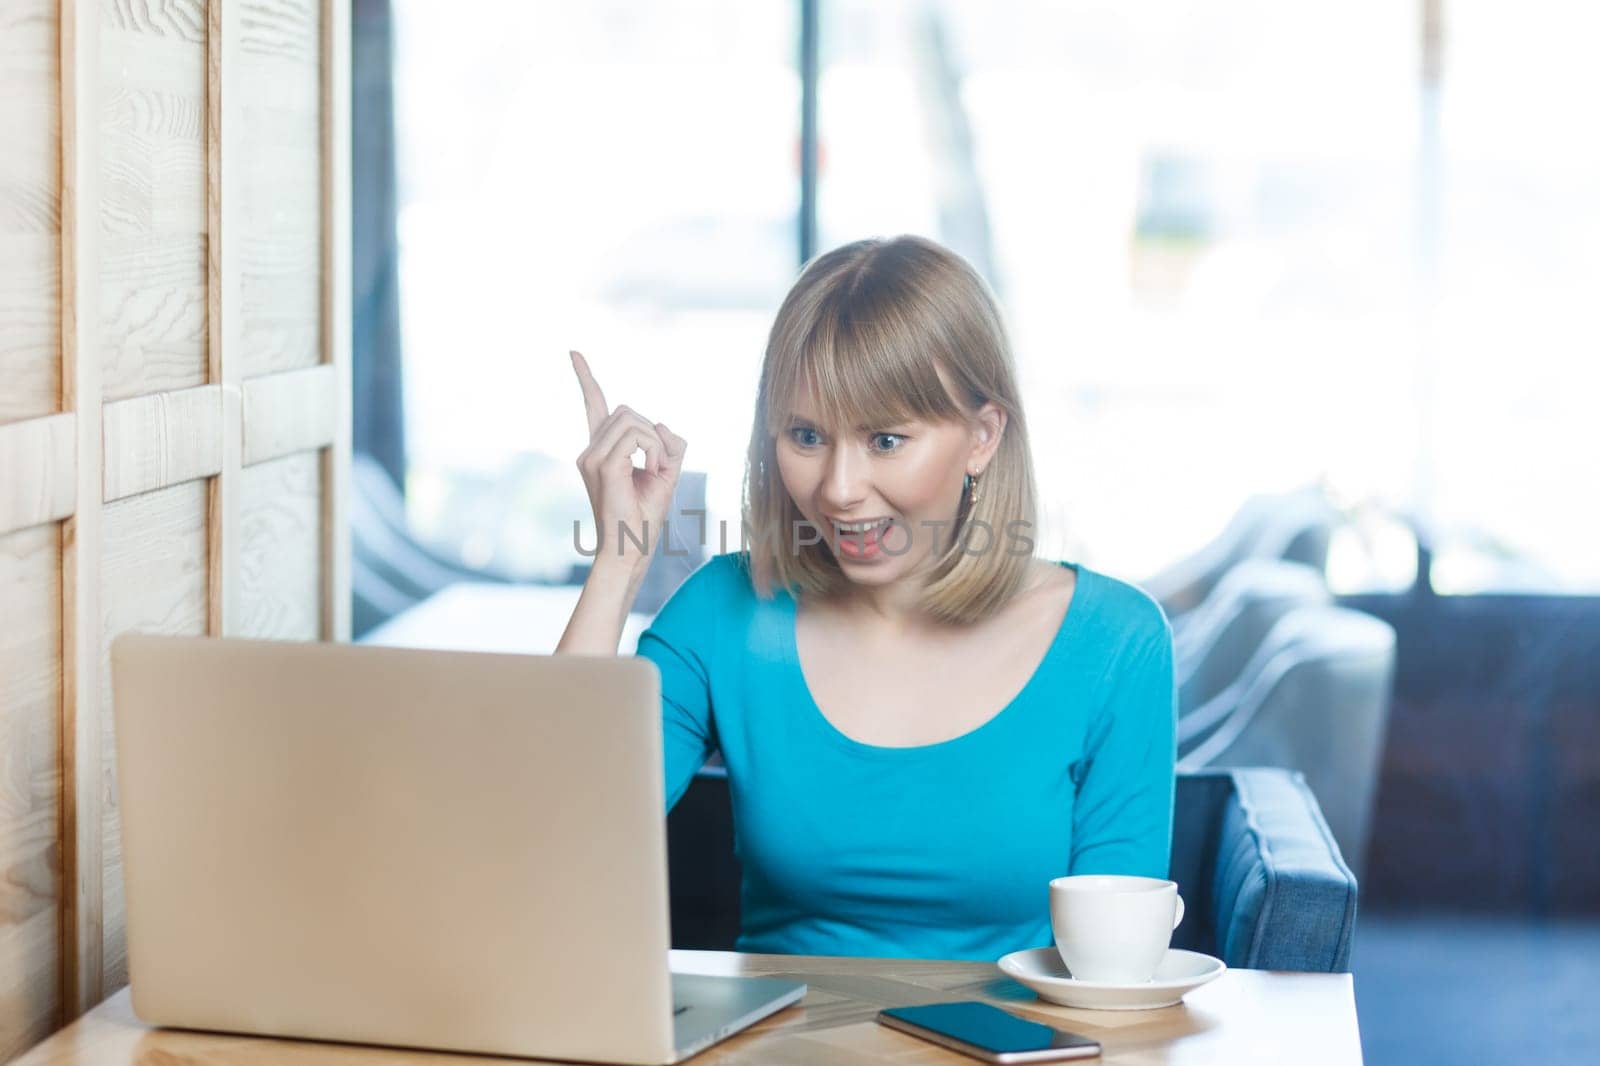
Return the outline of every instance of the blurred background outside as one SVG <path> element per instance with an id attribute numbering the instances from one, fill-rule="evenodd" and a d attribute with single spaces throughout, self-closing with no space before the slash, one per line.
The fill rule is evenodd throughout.
<path id="1" fill-rule="evenodd" d="M 1414 545 L 1378 511 L 1403 510 L 1440 531 L 1436 591 L 1600 589 L 1600 496 L 1593 482 L 1600 445 L 1586 408 L 1600 392 L 1600 320 L 1591 311 L 1600 283 L 1600 139 L 1582 134 L 1600 77 L 1587 55 L 1600 15 L 1582 4 L 1451 2 L 1437 87 L 1424 78 L 1424 3 L 1360 0 L 1334 5 L 1293 2 L 837 2 L 822 4 L 817 158 L 817 251 L 868 235 L 925 234 L 964 254 L 995 287 L 1011 327 L 1045 503 L 1045 550 L 1135 579 L 1217 532 L 1246 495 L 1316 482 L 1363 517 L 1332 548 L 1328 577 L 1339 591 L 1404 587 L 1413 579 Z M 577 4 L 474 0 L 471 20 L 455 6 L 396 0 L 394 57 L 407 513 L 418 536 L 471 565 L 557 580 L 583 559 L 572 547 L 571 520 L 591 521 L 573 462 L 587 434 L 566 350 L 584 350 L 609 396 L 666 423 L 690 441 L 689 468 L 706 471 L 707 509 L 736 535 L 744 457 L 766 329 L 799 268 L 799 4 L 791 0 Z"/>

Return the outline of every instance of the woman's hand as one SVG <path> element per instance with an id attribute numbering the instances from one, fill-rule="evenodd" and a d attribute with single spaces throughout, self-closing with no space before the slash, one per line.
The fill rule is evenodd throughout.
<path id="1" fill-rule="evenodd" d="M 642 571 L 660 537 L 686 449 L 686 441 L 672 433 L 663 423 L 652 422 L 623 404 L 609 411 L 602 391 L 580 352 L 569 352 L 582 389 L 591 439 L 577 460 L 593 510 L 599 538 L 595 567 L 610 567 L 615 561 Z M 641 448 L 645 453 L 645 465 L 635 469 L 632 454 Z"/>

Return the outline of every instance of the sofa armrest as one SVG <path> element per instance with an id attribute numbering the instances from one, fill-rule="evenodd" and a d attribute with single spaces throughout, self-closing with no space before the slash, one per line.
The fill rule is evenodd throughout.
<path id="1" fill-rule="evenodd" d="M 1279 769 L 1233 769 L 1234 791 L 1224 810 L 1212 878 L 1212 922 L 1220 955 L 1230 965 L 1273 970 L 1347 972 L 1357 909 L 1357 884 L 1338 847 L 1302 774 Z"/>

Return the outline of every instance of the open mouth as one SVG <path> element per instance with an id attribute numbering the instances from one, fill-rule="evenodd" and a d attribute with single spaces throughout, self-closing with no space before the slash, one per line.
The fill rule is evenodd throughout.
<path id="1" fill-rule="evenodd" d="M 869 533 L 880 533 L 893 519 L 888 517 L 879 519 L 853 523 L 841 523 L 833 520 L 834 527 L 838 533 L 858 535 Z"/>
<path id="2" fill-rule="evenodd" d="M 835 546 L 838 554 L 850 559 L 864 559 L 876 556 L 880 549 L 879 541 L 892 522 L 892 517 L 856 523 L 832 523 L 835 531 Z"/>

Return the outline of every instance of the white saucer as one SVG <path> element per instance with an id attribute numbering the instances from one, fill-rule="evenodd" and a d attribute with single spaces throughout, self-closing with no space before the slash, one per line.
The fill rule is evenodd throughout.
<path id="1" fill-rule="evenodd" d="M 1134 1010 L 1160 1008 L 1178 1003 L 1186 993 L 1220 976 L 1227 968 L 1222 961 L 1206 954 L 1179 949 L 1169 949 L 1149 983 L 1123 984 L 1080 981 L 1071 977 L 1058 952 L 1053 946 L 1010 953 L 997 962 L 1003 973 L 1034 991 L 1041 999 L 1066 1006 L 1104 1010 Z"/>

